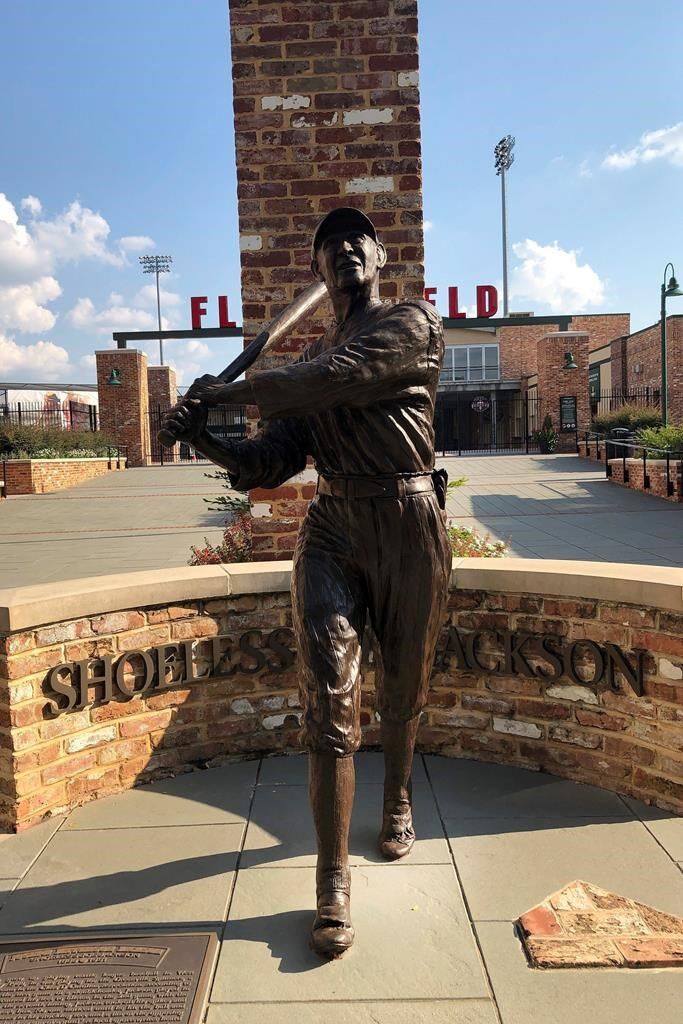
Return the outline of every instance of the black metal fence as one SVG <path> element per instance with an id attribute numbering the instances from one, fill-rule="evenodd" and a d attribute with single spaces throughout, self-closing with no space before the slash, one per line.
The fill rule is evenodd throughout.
<path id="1" fill-rule="evenodd" d="M 683 452 L 656 448 L 639 443 L 635 438 L 619 440 L 592 432 L 585 434 L 584 438 L 589 449 L 595 444 L 596 457 L 600 460 L 604 457 L 606 478 L 613 477 L 613 460 L 621 460 L 622 479 L 625 484 L 629 483 L 631 467 L 638 463 L 642 468 L 643 490 L 647 491 L 651 489 L 651 474 L 649 470 L 649 462 L 664 463 L 667 495 L 671 497 L 676 494 L 683 501 Z M 672 468 L 677 471 L 672 474 Z"/>
<path id="2" fill-rule="evenodd" d="M 475 395 L 469 394 L 439 396 L 435 419 L 435 448 L 442 456 L 499 453 L 537 453 L 539 449 L 533 435 L 539 427 L 540 398 L 534 394 L 513 394 Z"/>
<path id="3" fill-rule="evenodd" d="M 660 406 L 660 389 L 655 387 L 643 386 L 628 388 L 616 388 L 590 391 L 591 413 L 592 418 L 620 409 L 625 404 L 656 408 Z"/>
<path id="4" fill-rule="evenodd" d="M 72 401 L 59 404 L 26 403 L 20 402 L 0 405 L 0 423 L 13 425 L 34 426 L 47 429 L 97 431 L 98 427 L 98 406 Z"/>
<path id="5" fill-rule="evenodd" d="M 150 440 L 150 457 L 153 464 L 166 465 L 197 461 L 204 462 L 209 461 L 187 443 L 181 442 L 172 449 L 167 449 L 159 442 L 158 437 L 167 409 L 157 405 L 157 407 L 149 410 Z M 247 436 L 246 408 L 242 406 L 220 406 L 209 410 L 207 426 L 210 433 L 221 439 L 238 441 Z"/>

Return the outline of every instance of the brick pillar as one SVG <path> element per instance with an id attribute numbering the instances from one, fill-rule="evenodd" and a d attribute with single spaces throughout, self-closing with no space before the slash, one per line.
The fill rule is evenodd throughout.
<path id="1" fill-rule="evenodd" d="M 122 350 L 96 350 L 96 354 L 100 428 L 116 442 L 128 446 L 128 466 L 146 466 L 150 460 L 150 436 L 147 367 L 147 355 L 142 351 L 130 349 Z M 117 370 L 121 382 L 119 386 L 108 383 L 112 370 Z"/>
<path id="2" fill-rule="evenodd" d="M 160 461 L 162 454 L 164 462 L 175 462 L 179 460 L 179 444 L 175 445 L 171 448 L 165 448 L 161 452 L 161 447 L 156 437 L 156 433 L 160 426 L 162 414 L 177 402 L 177 393 L 176 372 L 171 366 L 148 366 L 147 373 L 150 419 L 150 450 L 153 461 Z"/>
<path id="3" fill-rule="evenodd" d="M 555 429 L 560 430 L 560 397 L 575 397 L 577 408 L 577 425 L 579 439 L 590 427 L 591 417 L 588 381 L 589 349 L 589 335 L 585 332 L 553 332 L 545 335 L 538 343 L 537 357 L 538 391 L 540 405 L 538 423 L 540 428 L 546 415 L 550 414 Z M 572 432 L 560 435 L 559 451 L 576 451 L 576 434 Z M 564 370 L 565 352 L 571 352 L 577 366 L 575 370 Z"/>
<path id="4" fill-rule="evenodd" d="M 148 366 L 147 371 L 149 406 L 152 410 L 160 407 L 164 411 L 177 403 L 177 393 L 176 370 L 169 366 Z"/>
<path id="5" fill-rule="evenodd" d="M 371 217 L 389 254 L 382 275 L 382 296 L 387 298 L 422 297 L 424 284 L 422 196 L 417 23 L 417 0 L 366 0 L 253 4 L 248 0 L 229 0 L 231 29 L 243 320 L 245 344 L 311 280 L 309 265 L 312 233 L 322 215 L 341 204 L 358 207 Z M 296 480 L 283 489 L 253 496 L 260 512 L 254 522 L 256 556 L 263 559 L 290 557 L 303 511 L 314 488 Z M 325 308 L 258 365 L 279 365 L 324 331 L 331 310 Z"/>

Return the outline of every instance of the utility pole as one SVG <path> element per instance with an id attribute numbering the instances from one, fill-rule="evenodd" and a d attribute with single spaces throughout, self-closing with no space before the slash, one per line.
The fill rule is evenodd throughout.
<path id="1" fill-rule="evenodd" d="M 513 149 L 515 145 L 515 138 L 508 134 L 496 144 L 494 151 L 496 174 L 500 176 L 501 180 L 502 237 L 503 265 L 503 316 L 508 317 L 508 278 L 507 255 L 507 227 L 505 174 L 511 167 L 514 161 Z"/>
<path id="2" fill-rule="evenodd" d="M 164 366 L 163 349 L 163 339 L 161 335 L 162 326 L 161 321 L 160 293 L 159 282 L 159 273 L 170 272 L 170 266 L 174 259 L 170 256 L 161 256 L 157 255 L 151 256 L 139 256 L 139 261 L 142 267 L 144 273 L 155 273 L 156 282 L 157 305 L 160 354 L 160 365 Z"/>

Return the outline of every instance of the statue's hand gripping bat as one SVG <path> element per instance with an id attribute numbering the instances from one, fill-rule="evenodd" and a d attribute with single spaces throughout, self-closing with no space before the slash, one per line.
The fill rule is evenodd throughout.
<path id="1" fill-rule="evenodd" d="M 295 326 L 318 306 L 327 293 L 325 283 L 316 281 L 297 296 L 294 301 L 262 330 L 247 348 L 243 350 L 235 360 L 217 376 L 225 383 L 233 382 L 254 363 L 261 353 L 273 347 L 285 336 L 293 330 Z M 168 428 L 163 428 L 157 434 L 159 442 L 166 447 L 171 447 L 178 441 L 175 432 Z"/>

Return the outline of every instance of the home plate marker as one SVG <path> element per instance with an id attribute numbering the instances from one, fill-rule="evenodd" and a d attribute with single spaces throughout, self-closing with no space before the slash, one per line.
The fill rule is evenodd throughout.
<path id="1" fill-rule="evenodd" d="M 602 889 L 585 881 L 577 880 L 550 896 L 520 917 L 516 923 L 530 965 L 535 968 L 571 968 L 604 967 L 649 968 L 683 967 L 683 919 Z"/>

